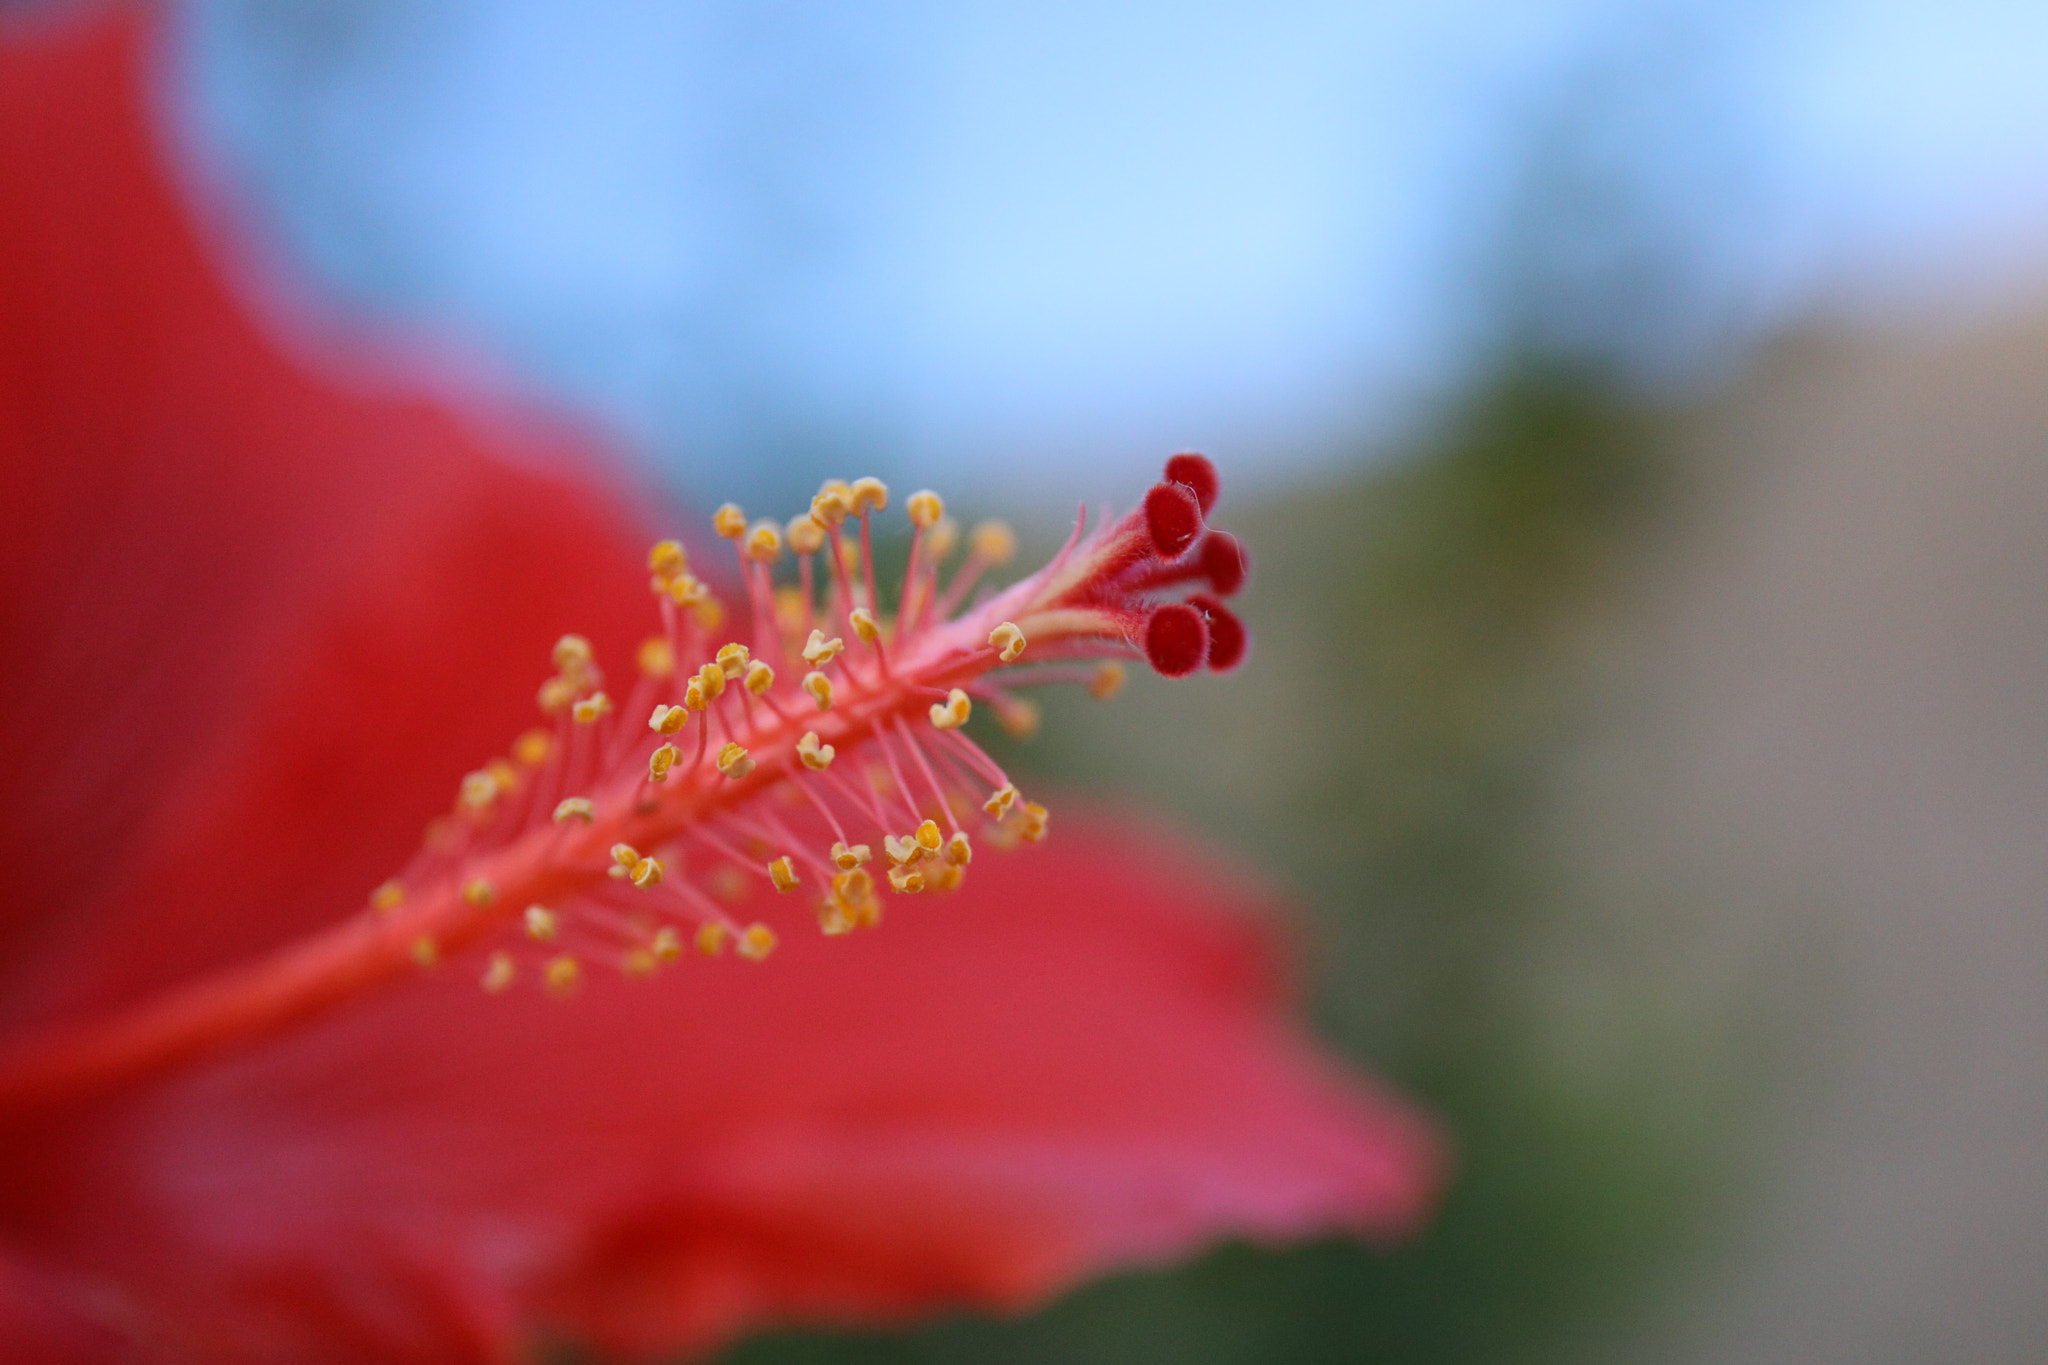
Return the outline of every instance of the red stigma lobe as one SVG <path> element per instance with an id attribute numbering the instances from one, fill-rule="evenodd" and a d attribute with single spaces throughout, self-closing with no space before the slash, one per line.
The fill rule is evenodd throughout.
<path id="1" fill-rule="evenodd" d="M 1206 659 L 1209 647 L 1208 630 L 1203 614 L 1190 604 L 1177 603 L 1158 607 L 1146 622 L 1144 645 L 1147 659 L 1155 670 L 1167 677 L 1183 677 L 1195 671 Z"/>
<path id="2" fill-rule="evenodd" d="M 1165 480 L 1185 486 L 1196 497 L 1201 514 L 1206 517 L 1213 509 L 1220 494 L 1221 480 L 1214 464 L 1203 455 L 1193 452 L 1182 452 L 1171 457 L 1165 466 Z"/>

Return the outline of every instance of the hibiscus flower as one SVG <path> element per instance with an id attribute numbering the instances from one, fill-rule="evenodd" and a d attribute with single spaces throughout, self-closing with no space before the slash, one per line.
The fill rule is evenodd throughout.
<path id="1" fill-rule="evenodd" d="M 0 1355 L 7 1359 L 502 1360 L 549 1336 L 621 1355 L 705 1351 L 762 1322 L 884 1323 L 943 1307 L 1024 1308 L 1092 1273 L 1172 1258 L 1220 1237 L 1397 1236 L 1425 1215 L 1440 1169 L 1429 1126 L 1293 1031 L 1268 947 L 1270 907 L 1248 881 L 1161 835 L 1083 812 L 1040 847 L 1047 820 L 956 728 L 975 703 L 1021 715 L 996 668 L 1072 669 L 1129 635 L 1164 672 L 1234 663 L 1245 642 L 1220 600 L 1243 560 L 1203 523 L 1217 488 L 1205 462 L 1181 461 L 1135 514 L 979 606 L 937 575 L 946 530 L 936 500 L 907 499 L 919 542 L 896 619 L 808 634 L 877 597 L 856 541 L 887 491 L 847 484 L 785 529 L 733 521 L 739 591 L 759 613 L 748 650 L 707 659 L 711 592 L 679 545 L 645 550 L 652 511 L 573 439 L 507 436 L 420 398 L 345 389 L 277 350 L 225 286 L 161 170 L 141 95 L 150 26 L 124 15 L 16 32 L 0 48 L 0 756 L 8 806 L 0 847 Z M 814 596 L 777 595 L 766 562 L 788 537 L 825 564 Z M 995 531 L 967 559 L 977 572 L 1001 556 Z M 534 716 L 534 662 L 556 662 Z"/>

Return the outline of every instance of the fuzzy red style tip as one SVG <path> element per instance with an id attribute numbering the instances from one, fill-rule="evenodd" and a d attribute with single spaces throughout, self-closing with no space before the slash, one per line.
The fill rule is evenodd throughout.
<path id="1" fill-rule="evenodd" d="M 1144 500 L 1144 510 L 1147 526 L 1157 553 L 1165 557 L 1177 556 L 1189 546 L 1202 529 L 1202 510 L 1196 493 L 1179 483 L 1162 482 L 1149 489 Z"/>
<path id="2" fill-rule="evenodd" d="M 1167 481 L 1185 486 L 1197 499 L 1200 512 L 1206 516 L 1212 511 L 1220 494 L 1221 479 L 1212 461 L 1200 454 L 1192 451 L 1178 453 L 1167 461 L 1164 477 Z"/>
<path id="3" fill-rule="evenodd" d="M 1227 532 L 1212 530 L 1205 535 L 1198 550 L 1202 568 L 1216 594 L 1221 597 L 1229 597 L 1241 590 L 1249 575 L 1249 559 L 1241 541 Z"/>
<path id="4" fill-rule="evenodd" d="M 1182 677 L 1192 673 L 1204 663 L 1209 649 L 1208 629 L 1202 613 L 1186 603 L 1174 603 L 1157 608 L 1146 621 L 1144 644 L 1147 658 L 1153 668 L 1163 676 Z"/>
<path id="5" fill-rule="evenodd" d="M 1228 672 L 1242 663 L 1249 650 L 1249 634 L 1239 617 L 1217 599 L 1204 594 L 1191 597 L 1187 604 L 1203 615 L 1208 635 L 1207 665 L 1213 672 Z"/>

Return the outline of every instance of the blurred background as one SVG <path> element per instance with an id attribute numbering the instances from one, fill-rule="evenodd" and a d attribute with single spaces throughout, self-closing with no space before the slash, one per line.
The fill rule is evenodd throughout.
<path id="1" fill-rule="evenodd" d="M 1230 480 L 1222 519 L 1255 548 L 1252 664 L 1213 686 L 1141 681 L 1109 705 L 1064 698 L 1006 763 L 1172 814 L 1258 865 L 1302 903 L 1305 991 L 1322 1032 L 1446 1117 L 1461 1173 L 1433 1230 L 1403 1249 L 1226 1247 L 1193 1266 L 1094 1285 L 1024 1321 L 949 1320 L 905 1334 L 765 1336 L 732 1349 L 729 1362 L 2007 1361 L 2048 1356 L 2048 718 L 2048 8 L 2014 2 L 1450 0 L 1437 4 L 709 4 L 620 0 L 189 0 L 161 93 L 196 199 L 225 204 L 261 262 L 249 283 L 281 330 L 312 352 L 343 316 L 468 382 L 483 373 L 546 395 L 609 432 L 681 500 L 796 506 L 823 475 L 875 473 L 1054 541 L 1076 496 L 1127 499 L 1175 448 L 1208 450 Z"/>

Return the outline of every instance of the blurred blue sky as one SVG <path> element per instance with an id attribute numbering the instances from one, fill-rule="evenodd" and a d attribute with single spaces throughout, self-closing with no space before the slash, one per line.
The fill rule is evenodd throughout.
<path id="1" fill-rule="evenodd" d="M 1594 0 L 1440 0 L 1432 5 L 1071 3 L 711 4 L 648 0 L 194 0 L 186 22 L 176 89 L 207 173 L 232 184 L 282 251 L 327 286 L 412 329 L 470 339 L 615 425 L 702 497 L 786 491 L 853 465 L 950 487 L 1061 483 L 1091 496 L 1129 490 L 1172 448 L 1199 445 L 1280 477 L 1388 435 L 1486 355 L 1536 242 L 1535 271 L 1607 273 L 1611 305 L 1665 338 L 1612 328 L 1632 354 L 1680 338 L 1676 364 L 1830 301 L 1995 293 L 2034 268 L 2048 200 L 2048 4 L 1821 0 L 1686 6 Z M 1663 285 L 1608 266 L 1635 250 Z"/>

